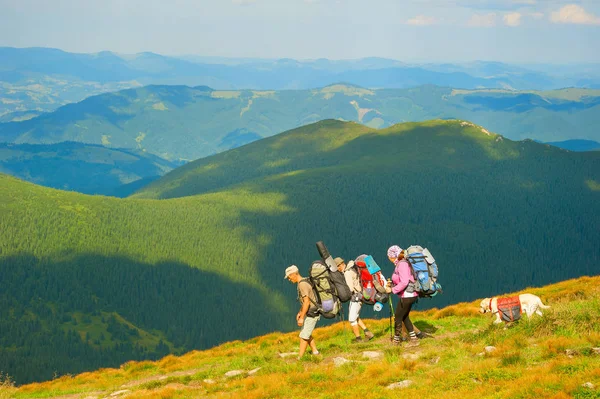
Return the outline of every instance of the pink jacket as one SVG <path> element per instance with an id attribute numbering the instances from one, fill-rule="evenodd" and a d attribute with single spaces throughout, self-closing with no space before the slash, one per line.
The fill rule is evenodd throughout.
<path id="1" fill-rule="evenodd" d="M 406 291 L 408 284 L 415 281 L 410 269 L 408 262 L 404 260 L 395 262 L 396 266 L 394 272 L 392 276 L 392 292 L 402 298 L 416 297 L 419 294 L 415 292 L 410 293 Z"/>

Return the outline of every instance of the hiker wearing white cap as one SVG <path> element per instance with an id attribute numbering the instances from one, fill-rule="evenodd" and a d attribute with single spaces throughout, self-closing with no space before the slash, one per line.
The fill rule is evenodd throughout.
<path id="1" fill-rule="evenodd" d="M 313 355 L 319 355 L 312 333 L 320 317 L 313 303 L 317 303 L 317 299 L 310 283 L 301 277 L 297 265 L 292 265 L 285 269 L 285 278 L 291 282 L 297 284 L 298 298 L 301 304 L 300 310 L 296 316 L 297 325 L 302 328 L 299 335 L 300 339 L 298 360 L 302 358 L 308 346 L 310 346 Z"/>
<path id="2" fill-rule="evenodd" d="M 375 336 L 367 327 L 359 316 L 362 305 L 362 287 L 359 274 L 352 260 L 347 264 L 345 262 L 342 258 L 338 257 L 334 259 L 334 260 L 340 272 L 344 273 L 345 280 L 352 293 L 352 296 L 349 303 L 348 319 L 355 337 L 354 342 L 362 342 L 359 326 L 364 331 L 365 339 L 370 340 Z"/>

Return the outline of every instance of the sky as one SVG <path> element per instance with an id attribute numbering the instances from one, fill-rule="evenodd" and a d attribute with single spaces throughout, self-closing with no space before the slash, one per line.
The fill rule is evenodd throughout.
<path id="1" fill-rule="evenodd" d="M 166 55 L 192 55 L 232 57 L 315 59 L 353 59 L 367 57 L 384 57 L 409 62 L 466 62 L 476 60 L 490 60 L 521 64 L 538 63 L 577 63 L 600 62 L 600 0 L 171 0 L 0 0 L 0 46 L 23 47 L 51 47 L 73 52 L 92 53 L 106 50 L 127 54 L 148 51 Z"/>

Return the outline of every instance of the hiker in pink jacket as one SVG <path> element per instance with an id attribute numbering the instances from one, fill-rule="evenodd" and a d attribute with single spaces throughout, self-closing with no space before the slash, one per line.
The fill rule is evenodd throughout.
<path id="1" fill-rule="evenodd" d="M 405 254 L 404 250 L 398 246 L 394 245 L 388 249 L 388 258 L 396 266 L 392 278 L 392 293 L 398 295 L 400 300 L 395 312 L 395 334 L 392 343 L 396 345 L 400 344 L 403 323 L 409 335 L 409 345 L 414 346 L 418 345 L 418 338 L 409 316 L 412 306 L 418 300 L 418 293 L 414 291 L 414 279 L 409 264 L 404 258 Z"/>

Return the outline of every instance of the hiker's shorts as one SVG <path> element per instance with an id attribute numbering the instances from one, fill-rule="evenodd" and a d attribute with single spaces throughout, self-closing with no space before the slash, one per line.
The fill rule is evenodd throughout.
<path id="1" fill-rule="evenodd" d="M 306 316 L 300 332 L 299 337 L 303 339 L 304 340 L 309 340 L 315 327 L 316 327 L 316 324 L 320 318 L 320 316 L 312 317 Z"/>
<path id="2" fill-rule="evenodd" d="M 360 312 L 362 306 L 362 302 L 358 302 L 353 301 L 349 302 L 349 312 L 348 319 L 351 325 L 353 326 L 358 324 L 358 320 Z"/>

